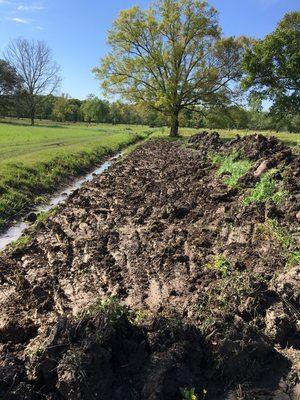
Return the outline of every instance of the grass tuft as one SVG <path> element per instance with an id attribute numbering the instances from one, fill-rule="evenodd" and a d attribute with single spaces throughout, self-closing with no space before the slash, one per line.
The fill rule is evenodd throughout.
<path id="1" fill-rule="evenodd" d="M 222 278 L 226 278 L 231 274 L 232 268 L 231 262 L 222 255 L 218 255 L 214 257 L 214 259 L 213 263 L 209 265 L 210 268 L 218 271 L 220 274 Z"/>
<path id="2" fill-rule="evenodd" d="M 251 191 L 250 195 L 244 198 L 243 204 L 247 205 L 254 202 L 264 201 L 271 200 L 277 204 L 281 202 L 288 194 L 288 192 L 282 188 L 282 184 L 278 186 L 278 184 L 274 178 L 274 176 L 277 171 L 276 169 L 271 169 L 262 176 L 259 182 L 257 182 L 255 186 Z"/>
<path id="3" fill-rule="evenodd" d="M 127 313 L 127 310 L 125 306 L 121 304 L 119 299 L 117 297 L 113 296 L 103 300 L 99 300 L 88 310 L 88 314 L 93 315 L 95 315 L 99 313 L 103 314 L 107 320 L 108 321 L 112 324 L 116 323 L 121 317 Z"/>
<path id="4" fill-rule="evenodd" d="M 300 250 L 297 250 L 290 253 L 287 259 L 287 265 L 289 266 L 293 266 L 300 265 Z"/>
<path id="5" fill-rule="evenodd" d="M 230 175 L 224 179 L 225 184 L 231 187 L 236 186 L 238 181 L 251 167 L 251 162 L 248 160 L 238 160 L 236 154 L 231 154 L 227 156 L 223 156 L 217 155 L 212 157 L 212 163 L 219 166 L 217 171 L 217 175 L 228 174 Z"/>
<path id="6" fill-rule="evenodd" d="M 186 388 L 180 388 L 180 392 L 182 396 L 182 400 L 197 400 L 198 398 L 196 394 L 195 393 L 195 388 L 188 389 Z"/>

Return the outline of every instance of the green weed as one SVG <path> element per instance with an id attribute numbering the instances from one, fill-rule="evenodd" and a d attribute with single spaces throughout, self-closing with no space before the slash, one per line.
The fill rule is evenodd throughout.
<path id="1" fill-rule="evenodd" d="M 229 260 L 228 260 L 222 255 L 218 255 L 214 257 L 214 259 L 213 263 L 209 265 L 210 268 L 216 270 L 220 273 L 222 278 L 226 278 L 230 275 L 232 270 L 232 266 Z"/>
<path id="2" fill-rule="evenodd" d="M 14 274 L 13 279 L 16 290 L 16 291 L 20 292 L 26 289 L 28 284 L 27 280 L 26 279 L 23 274 L 19 271 Z"/>
<path id="3" fill-rule="evenodd" d="M 227 156 L 223 156 L 217 155 L 212 158 L 212 163 L 219 166 L 217 172 L 218 176 L 225 173 L 230 175 L 224 179 L 225 184 L 231 187 L 236 186 L 238 181 L 251 167 L 251 162 L 245 159 L 241 160 L 237 159 L 237 154 L 231 154 Z"/>
<path id="4" fill-rule="evenodd" d="M 290 266 L 300 265 L 300 250 L 297 250 L 290 253 L 287 258 L 287 265 Z"/>
<path id="5" fill-rule="evenodd" d="M 130 321 L 134 324 L 140 325 L 138 324 L 140 324 L 152 314 L 148 311 L 144 310 L 135 310 L 130 317 Z"/>
<path id="6" fill-rule="evenodd" d="M 300 250 L 296 249 L 292 249 L 295 247 L 295 240 L 286 227 L 281 226 L 277 220 L 273 219 L 269 219 L 264 223 L 258 224 L 257 229 L 257 233 L 262 236 L 261 239 L 264 240 L 264 237 L 271 237 L 278 241 L 281 245 L 285 256 L 286 256 L 286 266 L 292 266 L 300 264 Z"/>
<path id="7" fill-rule="evenodd" d="M 291 236 L 288 232 L 287 229 L 281 226 L 280 225 L 277 220 L 273 219 L 269 219 L 262 223 L 258 224 L 257 227 L 257 232 L 261 237 L 263 240 L 265 236 L 267 237 L 271 237 L 277 240 L 282 246 L 285 251 L 287 251 L 290 246 L 292 242 L 292 240 Z"/>
<path id="8" fill-rule="evenodd" d="M 113 296 L 103 300 L 99 300 L 88 310 L 88 314 L 92 315 L 96 314 L 101 313 L 105 316 L 108 321 L 113 324 L 117 322 L 121 317 L 127 313 L 127 310 L 125 306 L 121 304 L 118 298 L 114 296 Z"/>
<path id="9" fill-rule="evenodd" d="M 272 200 L 276 203 L 280 203 L 287 195 L 289 193 L 282 188 L 282 184 L 278 186 L 277 182 L 274 178 L 274 174 L 277 172 L 276 169 L 271 169 L 262 176 L 260 180 L 251 191 L 250 195 L 244 198 L 243 204 L 247 205 L 253 202 Z"/>
<path id="10" fill-rule="evenodd" d="M 255 290 L 255 286 L 253 286 L 252 278 L 247 271 L 242 272 L 236 271 L 232 271 L 230 275 L 221 280 L 216 280 L 209 290 L 202 295 L 195 309 L 195 312 L 198 316 L 201 322 L 201 328 L 203 333 L 206 334 L 212 330 L 214 325 L 228 313 L 234 312 L 234 304 L 233 299 L 240 303 L 245 297 L 251 297 Z M 260 277 L 255 277 L 259 280 L 260 280 Z"/>
<path id="11" fill-rule="evenodd" d="M 82 348 L 73 346 L 69 348 L 62 361 L 62 364 L 65 371 L 67 371 L 75 377 L 77 381 L 82 382 L 86 381 L 87 377 L 83 366 L 85 357 L 85 353 L 83 349 Z"/>
<path id="12" fill-rule="evenodd" d="M 46 212 L 42 212 L 37 215 L 37 222 L 35 223 L 41 222 L 45 222 L 46 220 L 52 216 L 55 216 L 58 210 L 58 206 L 55 206 L 50 210 Z"/>
<path id="13" fill-rule="evenodd" d="M 180 388 L 180 392 L 183 397 L 182 400 L 205 400 L 207 394 L 207 390 L 205 389 L 203 389 L 202 394 L 201 396 L 196 395 L 195 390 L 195 388 L 188 389 L 186 388 Z"/>
<path id="14" fill-rule="evenodd" d="M 280 225 L 277 220 L 273 219 L 266 220 L 268 225 L 271 233 L 282 245 L 285 250 L 286 250 L 291 246 L 292 240 L 291 236 L 285 228 L 281 226 Z"/>
<path id="15" fill-rule="evenodd" d="M 180 391 L 183 398 L 182 400 L 196 400 L 198 399 L 195 393 L 195 388 L 188 389 L 186 388 L 181 388 Z"/>
<path id="16" fill-rule="evenodd" d="M 14 250 L 23 248 L 24 247 L 28 244 L 30 240 L 30 236 L 25 234 L 18 239 L 12 243 L 11 242 L 10 248 Z"/>

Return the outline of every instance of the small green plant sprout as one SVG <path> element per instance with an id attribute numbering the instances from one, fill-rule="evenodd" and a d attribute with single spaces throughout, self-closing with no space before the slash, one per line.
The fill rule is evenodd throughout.
<path id="1" fill-rule="evenodd" d="M 44 212 L 39 213 L 37 217 L 37 223 L 40 222 L 44 222 L 49 218 L 55 216 L 58 211 L 59 207 L 57 206 L 56 206 L 51 209 L 51 210 Z"/>
<path id="2" fill-rule="evenodd" d="M 126 307 L 120 303 L 119 299 L 117 297 L 113 296 L 103 300 L 99 300 L 93 305 L 89 311 L 90 314 L 96 314 L 99 312 L 104 314 L 107 319 L 110 323 L 116 323 L 122 316 L 126 314 Z"/>
<path id="3" fill-rule="evenodd" d="M 72 345 L 62 359 L 62 364 L 64 368 L 64 370 L 68 372 L 74 376 L 79 382 L 84 382 L 87 378 L 86 373 L 83 366 L 84 362 L 85 354 L 83 349 L 79 347 L 73 347 Z"/>
<path id="4" fill-rule="evenodd" d="M 270 219 L 266 222 L 268 223 L 271 234 L 281 243 L 283 248 L 286 250 L 288 250 L 292 243 L 292 238 L 288 231 L 284 227 L 280 226 L 277 220 L 275 219 Z"/>
<path id="5" fill-rule="evenodd" d="M 133 311 L 130 316 L 130 320 L 133 324 L 137 324 L 138 325 L 142 323 L 143 323 L 144 320 L 152 314 L 148 311 L 144 310 L 135 310 L 137 311 Z"/>
<path id="6" fill-rule="evenodd" d="M 263 223 L 261 223 L 257 225 L 257 232 L 261 237 L 262 240 L 266 237 L 271 237 L 277 240 L 282 246 L 283 250 L 287 253 L 289 249 L 293 244 L 293 238 L 290 232 L 285 227 L 280 225 L 278 221 L 275 219 L 268 219 Z"/>
<path id="7" fill-rule="evenodd" d="M 297 250 L 290 253 L 287 259 L 287 265 L 290 266 L 300 265 L 300 250 Z"/>
<path id="8" fill-rule="evenodd" d="M 218 176 L 224 173 L 229 174 L 229 177 L 225 177 L 224 183 L 231 187 L 236 186 L 238 181 L 251 167 L 251 163 L 248 159 L 238 160 L 238 154 L 234 153 L 227 156 L 222 156 L 218 155 L 212 157 L 212 163 L 219 166 L 217 172 Z"/>
<path id="9" fill-rule="evenodd" d="M 10 247 L 12 250 L 21 249 L 26 246 L 29 242 L 30 240 L 30 236 L 25 234 L 18 239 L 12 243 L 11 243 Z"/>
<path id="10" fill-rule="evenodd" d="M 277 182 L 274 178 L 274 176 L 277 171 L 276 169 L 272 169 L 267 172 L 261 177 L 260 181 L 256 183 L 255 187 L 251 191 L 249 195 L 243 199 L 243 204 L 247 205 L 253 202 L 272 200 L 276 203 L 279 203 L 287 196 L 288 192 L 282 188 L 282 184 L 278 186 Z"/>
<path id="11" fill-rule="evenodd" d="M 19 272 L 16 272 L 13 279 L 16 290 L 17 291 L 19 292 L 25 290 L 28 286 L 28 282 L 22 273 L 18 271 Z"/>
<path id="12" fill-rule="evenodd" d="M 195 388 L 188 389 L 186 388 L 180 388 L 181 395 L 183 396 L 182 400 L 198 400 L 198 399 L 195 393 Z"/>
<path id="13" fill-rule="evenodd" d="M 188 389 L 186 388 L 180 388 L 181 395 L 183 396 L 182 400 L 205 400 L 207 394 L 207 390 L 205 389 L 203 389 L 201 397 L 197 396 L 195 392 L 195 388 Z"/>
<path id="14" fill-rule="evenodd" d="M 226 278 L 231 274 L 232 270 L 232 266 L 230 261 L 226 259 L 223 255 L 216 255 L 212 264 L 210 264 L 210 268 L 211 268 L 218 271 L 221 275 L 222 278 Z"/>

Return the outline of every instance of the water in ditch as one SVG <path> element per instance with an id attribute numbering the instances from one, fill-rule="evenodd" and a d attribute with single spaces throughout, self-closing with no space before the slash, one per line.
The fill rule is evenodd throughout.
<path id="1" fill-rule="evenodd" d="M 76 190 L 82 187 L 84 183 L 91 181 L 95 177 L 93 176 L 99 175 L 111 167 L 111 166 L 123 153 L 119 153 L 113 157 L 106 161 L 96 168 L 91 172 L 84 176 L 76 179 L 69 185 L 61 190 L 57 193 L 51 197 L 47 203 L 37 207 L 34 211 L 38 214 L 45 212 L 49 212 L 53 208 L 58 205 L 62 203 Z M 29 227 L 30 223 L 24 220 L 20 220 L 12 225 L 9 229 L 7 229 L 4 233 L 0 234 L 0 251 L 4 250 L 6 246 L 19 239 L 26 229 Z"/>

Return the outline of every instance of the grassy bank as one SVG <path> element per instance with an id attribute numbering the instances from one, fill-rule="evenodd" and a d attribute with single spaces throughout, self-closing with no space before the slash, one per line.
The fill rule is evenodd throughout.
<path id="1" fill-rule="evenodd" d="M 17 124 L 0 124 L 0 230 L 4 228 L 8 222 L 24 213 L 36 203 L 42 201 L 44 196 L 56 190 L 58 186 L 66 182 L 72 177 L 89 170 L 105 156 L 148 136 L 156 130 L 141 126 L 128 126 L 121 125 L 115 126 L 107 125 L 89 126 L 85 124 L 67 125 L 55 125 L 43 124 L 33 127 L 27 126 L 25 122 Z"/>

